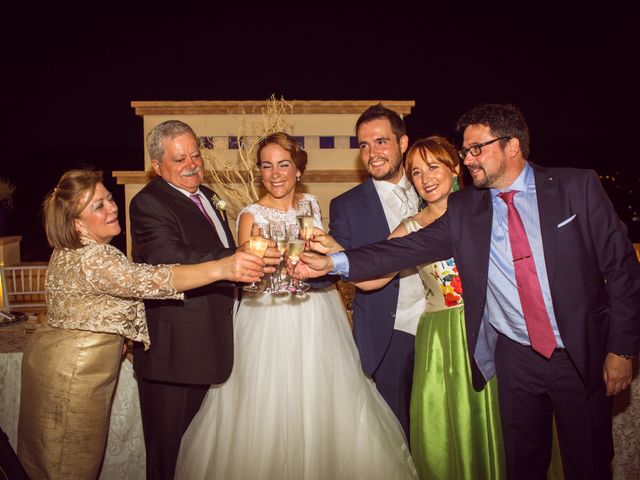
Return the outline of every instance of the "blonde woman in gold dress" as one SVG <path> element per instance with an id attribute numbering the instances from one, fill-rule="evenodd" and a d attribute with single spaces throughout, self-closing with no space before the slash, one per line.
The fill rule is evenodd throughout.
<path id="1" fill-rule="evenodd" d="M 191 265 L 159 265 L 134 264 L 108 242 L 122 231 L 117 218 L 118 208 L 102 183 L 102 173 L 89 170 L 72 170 L 64 174 L 44 203 L 44 220 L 48 241 L 53 248 L 46 279 L 47 303 L 47 322 L 34 333 L 25 347 L 22 365 L 21 405 L 18 432 L 18 455 L 31 479 L 95 479 L 98 475 L 105 448 L 112 398 L 124 349 L 124 338 L 142 342 L 148 349 L 149 339 L 142 299 L 168 299 L 180 302 L 183 296 L 180 292 L 221 280 L 259 281 L 263 273 L 263 260 L 242 250 L 224 259 Z"/>

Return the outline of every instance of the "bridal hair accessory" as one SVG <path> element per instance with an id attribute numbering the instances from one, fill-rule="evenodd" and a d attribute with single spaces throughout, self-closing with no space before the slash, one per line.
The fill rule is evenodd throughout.
<path id="1" fill-rule="evenodd" d="M 216 193 L 214 193 L 211 198 L 212 201 L 215 207 L 219 212 L 221 214 L 222 218 L 226 220 L 225 213 L 225 209 L 227 205 L 225 201 L 220 198 Z"/>

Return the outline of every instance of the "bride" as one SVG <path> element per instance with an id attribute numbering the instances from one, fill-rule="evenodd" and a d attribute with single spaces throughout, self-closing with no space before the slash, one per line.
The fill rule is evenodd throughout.
<path id="1" fill-rule="evenodd" d="M 363 374 L 344 308 L 335 286 L 310 290 L 304 297 L 260 295 L 244 297 L 234 322 L 235 334 L 235 367 L 227 383 L 210 387 L 200 410 L 183 436 L 176 472 L 176 479 L 394 479 L 417 478 L 401 427 L 370 379 Z M 267 194 L 241 211 L 238 223 L 238 237 L 240 244 L 248 241 L 252 223 L 284 222 L 288 224 L 296 224 L 295 204 L 302 199 L 313 202 L 315 227 L 322 227 L 317 199 L 309 194 L 296 193 L 295 188 L 303 173 L 307 162 L 307 154 L 287 133 L 274 133 L 261 140 L 257 152 L 258 163 Z"/>

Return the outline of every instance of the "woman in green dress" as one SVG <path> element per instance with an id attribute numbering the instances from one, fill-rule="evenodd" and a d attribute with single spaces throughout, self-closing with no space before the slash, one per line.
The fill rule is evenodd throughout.
<path id="1" fill-rule="evenodd" d="M 462 286 L 454 260 L 452 258 L 418 267 L 427 294 L 427 307 L 420 319 L 416 336 L 414 372 L 410 412 L 410 441 L 412 456 L 422 479 L 506 479 L 498 404 L 497 385 L 494 376 L 479 393 L 473 389 L 467 349 Z M 403 221 L 390 237 L 403 236 L 431 224 L 446 212 L 449 194 L 459 188 L 459 160 L 454 148 L 444 137 L 432 136 L 417 140 L 407 153 L 405 169 L 426 206 L 417 214 Z M 390 281 L 395 274 L 390 274 L 385 277 L 356 284 L 363 289 L 376 289 Z"/>

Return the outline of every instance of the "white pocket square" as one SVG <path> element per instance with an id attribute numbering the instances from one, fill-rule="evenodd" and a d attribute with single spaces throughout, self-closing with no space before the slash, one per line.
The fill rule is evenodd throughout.
<path id="1" fill-rule="evenodd" d="M 557 228 L 560 228 L 574 220 L 576 218 L 576 214 L 575 214 L 563 221 L 557 225 Z"/>

